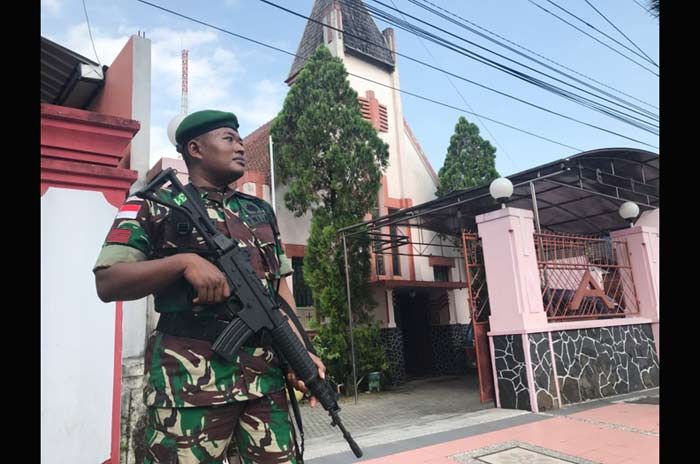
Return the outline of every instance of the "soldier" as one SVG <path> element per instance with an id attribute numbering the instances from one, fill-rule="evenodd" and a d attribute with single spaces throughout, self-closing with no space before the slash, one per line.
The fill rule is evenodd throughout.
<path id="1" fill-rule="evenodd" d="M 146 463 L 223 463 L 228 445 L 234 438 L 242 463 L 296 463 L 292 425 L 289 416 L 284 376 L 278 358 L 264 336 L 256 337 L 240 350 L 235 362 L 227 362 L 211 351 L 210 346 L 228 317 L 217 313 L 217 304 L 232 296 L 225 277 L 208 259 L 205 243 L 184 214 L 148 200 L 130 196 L 119 210 L 94 268 L 97 292 L 102 301 L 135 300 L 153 293 L 156 311 L 160 313 L 157 329 L 149 337 L 145 356 L 145 377 L 144 400 L 148 408 L 145 433 Z M 283 251 L 273 210 L 266 202 L 233 190 L 230 185 L 244 174 L 245 156 L 236 116 L 232 113 L 208 110 L 189 114 L 176 130 L 177 147 L 188 167 L 190 181 L 197 189 L 210 216 L 222 232 L 251 250 L 250 257 L 254 269 L 270 290 L 294 308 L 294 300 L 284 278 L 293 271 Z M 306 391 L 306 387 L 289 371 L 286 378 L 297 390 Z M 172 202 L 174 194 L 167 187 L 157 192 L 162 199 Z M 321 377 L 325 377 L 325 365 L 310 352 Z"/>

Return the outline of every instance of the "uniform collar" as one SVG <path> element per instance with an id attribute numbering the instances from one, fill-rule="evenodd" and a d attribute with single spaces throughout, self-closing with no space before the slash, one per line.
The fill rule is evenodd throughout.
<path id="1" fill-rule="evenodd" d="M 193 184 L 203 198 L 219 202 L 230 199 L 236 192 L 236 190 L 232 189 L 230 185 L 223 188 L 219 188 L 199 186 L 193 183 Z"/>

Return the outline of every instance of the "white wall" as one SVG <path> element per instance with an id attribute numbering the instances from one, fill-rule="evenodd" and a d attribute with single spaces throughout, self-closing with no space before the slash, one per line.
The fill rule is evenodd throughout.
<path id="1" fill-rule="evenodd" d="M 415 228 L 411 228 L 412 239 L 414 243 L 414 253 L 421 252 L 424 256 L 414 256 L 415 276 L 417 281 L 434 281 L 434 275 L 433 268 L 429 263 L 429 255 L 455 258 L 454 265 L 450 270 L 450 281 L 453 282 L 465 281 L 464 273 L 460 271 L 460 266 L 464 267 L 463 260 L 459 254 L 459 250 L 451 247 L 451 242 L 447 239 L 442 239 L 434 232 Z M 429 244 L 431 245 L 418 245 L 421 243 Z"/>
<path id="2" fill-rule="evenodd" d="M 388 196 L 392 198 L 412 198 L 414 206 L 434 199 L 437 188 L 437 182 L 431 175 L 427 162 L 421 155 L 406 131 L 401 108 L 400 97 L 395 90 L 349 75 L 350 83 L 360 96 L 365 97 L 367 90 L 372 90 L 379 102 L 387 107 L 389 126 L 389 132 L 379 132 L 380 137 L 389 145 L 389 166 L 386 171 Z M 368 63 L 346 53 L 344 59 L 348 72 L 369 77 L 373 80 L 389 86 L 398 87 L 398 70 L 393 74 L 375 65 Z M 433 272 L 426 259 L 414 258 L 415 274 L 416 280 L 433 281 Z M 401 276 L 409 278 L 409 260 L 407 256 L 400 256 Z M 420 234 L 419 229 L 411 228 L 412 240 L 417 241 Z M 423 232 L 424 241 L 429 241 L 433 234 Z M 410 247 L 401 247 L 401 252 L 410 252 Z M 407 233 L 404 227 L 400 232 Z"/>
<path id="3" fill-rule="evenodd" d="M 145 346 L 147 334 L 147 310 L 148 298 L 143 298 L 138 300 L 123 302 L 123 323 L 122 346 L 122 358 L 141 357 L 145 354 Z M 105 222 L 108 228 L 110 224 Z M 153 322 L 155 329 L 155 323 L 157 320 Z"/>
<path id="4" fill-rule="evenodd" d="M 349 81 L 360 97 L 366 97 L 366 90 L 372 90 L 379 103 L 387 107 L 387 116 L 389 125 L 388 132 L 379 132 L 379 136 L 389 145 L 389 166 L 386 172 L 388 180 L 388 195 L 393 198 L 399 198 L 403 196 L 401 181 L 399 174 L 401 166 L 398 153 L 403 149 L 402 142 L 403 127 L 401 114 L 397 114 L 397 110 L 393 104 L 393 90 L 353 76 L 348 76 Z M 344 62 L 348 72 L 363 76 L 386 85 L 393 86 L 394 84 L 390 73 L 376 66 L 363 61 L 346 53 Z"/>
<path id="5" fill-rule="evenodd" d="M 466 324 L 470 322 L 471 313 L 469 306 L 469 296 L 468 289 L 456 289 L 452 290 L 452 294 L 451 298 L 454 302 L 454 308 L 456 320 L 455 322 L 461 324 Z"/>
<path id="6" fill-rule="evenodd" d="M 434 199 L 437 186 L 426 163 L 419 154 L 418 149 L 411 140 L 402 124 L 400 133 L 404 140 L 402 147 L 402 163 L 404 192 L 405 196 L 413 199 L 413 205 L 417 205 Z M 436 246 L 441 243 L 438 237 L 434 239 L 435 233 L 412 228 L 411 234 L 415 242 L 435 243 L 435 246 L 430 246 L 428 252 L 438 256 L 455 256 L 455 252 L 448 248 Z M 414 259 L 416 271 L 416 280 L 434 280 L 432 267 L 428 265 L 428 259 Z"/>
<path id="7" fill-rule="evenodd" d="M 401 130 L 401 134 L 404 139 L 402 146 L 402 163 L 404 182 L 404 192 L 405 196 L 413 199 L 414 205 L 426 202 L 436 198 L 437 184 L 429 173 L 429 169 L 426 165 L 427 160 L 423 160 L 402 125 Z"/>
<path id="8" fill-rule="evenodd" d="M 386 327 L 387 321 L 387 293 L 386 289 L 379 287 L 374 287 L 371 289 L 372 297 L 376 303 L 372 313 L 375 321 L 379 321 L 382 325 L 382 327 Z"/>
<path id="9" fill-rule="evenodd" d="M 97 297 L 92 269 L 116 211 L 99 192 L 50 188 L 41 198 L 41 399 L 41 462 L 88 464 L 101 463 L 110 457 L 110 438 L 112 411 L 115 317 L 115 303 L 103 304 Z"/>
<path id="10" fill-rule="evenodd" d="M 284 203 L 284 196 L 288 189 L 286 186 L 278 185 L 276 189 L 275 199 L 276 203 L 276 213 L 283 244 L 296 244 L 306 246 L 307 241 L 310 234 L 311 220 L 311 213 L 305 214 L 299 218 L 295 217 L 293 213 L 287 209 Z"/>
<path id="11" fill-rule="evenodd" d="M 162 154 L 158 154 L 158 159 L 151 159 L 150 146 L 151 84 L 151 40 L 137 36 L 133 36 L 133 42 L 132 112 L 131 118 L 140 122 L 140 128 L 131 143 L 130 168 L 137 171 L 139 175 L 138 180 L 132 185 L 131 192 L 141 188 L 145 183 L 146 175 L 149 169 L 155 164 Z"/>
<path id="12" fill-rule="evenodd" d="M 150 140 L 151 98 L 151 40 L 143 37 L 132 36 L 133 40 L 132 119 L 139 121 L 140 129 L 131 141 L 130 169 L 137 170 L 139 176 L 130 189 L 131 193 L 143 187 L 149 169 L 155 164 L 162 154 L 157 154 L 157 159 L 151 159 Z M 147 298 L 124 303 L 123 310 L 123 341 L 122 354 L 123 358 L 144 356 L 146 340 L 146 329 L 148 322 L 147 307 Z M 106 235 L 112 218 L 106 222 L 96 223 L 103 229 L 99 232 Z M 151 319 L 155 313 L 151 307 Z"/>
<path id="13" fill-rule="evenodd" d="M 652 210 L 644 211 L 633 225 L 637 226 L 641 226 L 654 227 L 660 231 L 659 208 Z"/>
<path id="14" fill-rule="evenodd" d="M 246 194 L 253 196 L 257 195 L 256 194 L 256 184 L 252 182 L 247 182 L 242 185 L 242 187 L 241 191 Z"/>

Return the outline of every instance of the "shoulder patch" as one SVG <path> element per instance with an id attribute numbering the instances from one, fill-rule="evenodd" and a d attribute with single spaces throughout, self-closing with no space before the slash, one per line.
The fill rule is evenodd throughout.
<path id="1" fill-rule="evenodd" d="M 116 219 L 135 219 L 141 207 L 141 203 L 124 203 L 119 210 L 116 216 Z"/>
<path id="2" fill-rule="evenodd" d="M 106 242 L 127 244 L 133 232 L 129 229 L 112 229 L 106 238 Z"/>

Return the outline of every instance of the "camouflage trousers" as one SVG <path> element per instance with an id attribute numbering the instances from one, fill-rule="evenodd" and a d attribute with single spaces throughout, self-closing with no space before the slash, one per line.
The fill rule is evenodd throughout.
<path id="1" fill-rule="evenodd" d="M 216 407 L 149 408 L 145 433 L 146 454 L 144 464 L 158 463 L 167 464 L 223 464 L 226 456 L 231 464 L 268 464 L 297 463 L 294 451 L 293 426 L 290 420 L 286 392 L 282 390 L 254 400 L 238 402 Z"/>

